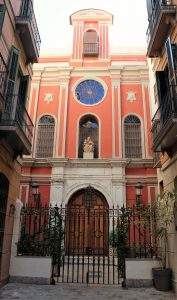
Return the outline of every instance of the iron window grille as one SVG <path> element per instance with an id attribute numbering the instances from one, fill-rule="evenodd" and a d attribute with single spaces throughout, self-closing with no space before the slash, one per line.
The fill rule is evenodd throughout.
<path id="1" fill-rule="evenodd" d="M 54 118 L 48 115 L 41 117 L 41 119 L 39 120 L 37 132 L 36 152 L 36 157 L 39 158 L 46 158 L 53 157 L 54 138 L 55 124 Z"/>
<path id="2" fill-rule="evenodd" d="M 125 145 L 125 157 L 130 158 L 142 158 L 142 150 L 141 131 L 141 123 L 138 117 L 134 116 L 135 115 L 131 115 L 127 117 L 126 118 L 124 122 L 124 127 Z"/>

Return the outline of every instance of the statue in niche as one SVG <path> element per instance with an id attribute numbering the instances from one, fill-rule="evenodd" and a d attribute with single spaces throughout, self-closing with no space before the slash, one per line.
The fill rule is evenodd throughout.
<path id="1" fill-rule="evenodd" d="M 83 147 L 83 151 L 86 153 L 93 153 L 94 151 L 94 142 L 90 139 L 92 138 L 88 137 L 84 140 Z"/>

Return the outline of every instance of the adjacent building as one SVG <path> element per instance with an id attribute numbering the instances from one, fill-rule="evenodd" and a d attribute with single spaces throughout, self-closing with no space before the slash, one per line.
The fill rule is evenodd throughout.
<path id="1" fill-rule="evenodd" d="M 38 60 L 40 44 L 40 38 L 33 8 L 33 4 L 31 0 L 20 0 L 16 1 L 10 0 L 1 0 L 0 3 L 0 284 L 4 283 L 8 280 L 9 272 L 10 254 L 13 225 L 13 218 L 15 207 L 15 203 L 19 196 L 19 190 L 21 170 L 21 159 L 22 155 L 30 155 L 33 135 L 33 124 L 26 108 L 28 104 L 28 95 L 32 74 L 32 63 L 37 62 Z"/>
<path id="2" fill-rule="evenodd" d="M 73 27 L 73 49 L 71 55 L 65 56 L 55 56 L 41 57 L 39 63 L 34 65 L 30 97 L 28 111 L 35 126 L 32 144 L 32 155 L 24 157 L 21 185 L 21 198 L 24 203 L 34 203 L 33 186 L 38 187 L 39 198 L 42 204 L 63 205 L 72 204 L 78 206 L 85 188 L 91 186 L 104 200 L 106 207 L 132 205 L 136 203 L 136 183 L 140 182 L 139 186 L 142 190 L 141 202 L 147 203 L 155 199 L 157 179 L 152 156 L 151 127 L 151 115 L 149 93 L 149 79 L 147 61 L 144 54 L 137 53 L 111 54 L 109 40 L 109 28 L 113 23 L 113 16 L 106 11 L 94 9 L 87 9 L 76 12 L 70 16 L 70 23 Z"/>
<path id="3" fill-rule="evenodd" d="M 156 164 L 159 168 L 158 176 L 159 188 L 159 192 L 166 190 L 172 191 L 174 188 L 177 189 L 177 112 L 177 24 L 176 20 L 177 4 L 177 0 L 147 0 L 148 15 L 149 23 L 147 34 L 148 36 L 148 45 L 147 54 L 150 59 L 151 57 L 151 73 L 152 77 L 151 86 L 151 90 L 154 100 L 153 104 L 154 116 L 152 120 L 153 148 L 156 159 Z M 170 265 L 173 269 L 174 277 L 174 284 L 177 288 L 177 232 L 174 228 L 170 234 L 169 245 L 169 251 Z"/>

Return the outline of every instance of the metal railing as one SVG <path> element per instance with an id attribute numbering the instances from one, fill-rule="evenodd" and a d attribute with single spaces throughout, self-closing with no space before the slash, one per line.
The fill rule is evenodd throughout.
<path id="1" fill-rule="evenodd" d="M 31 0 L 22 0 L 21 8 L 20 11 L 20 15 L 16 18 L 19 18 L 21 20 L 29 21 L 31 26 L 32 31 L 34 39 L 34 40 L 38 54 L 39 54 L 41 42 L 40 34 L 39 33 L 38 26 L 36 20 L 34 11 L 33 4 Z"/>
<path id="2" fill-rule="evenodd" d="M 98 55 L 99 53 L 99 43 L 88 43 L 84 42 L 83 47 L 83 54 L 86 55 Z"/>
<path id="3" fill-rule="evenodd" d="M 156 256 L 157 252 L 157 243 L 154 232 L 156 225 L 155 216 L 150 206 L 139 205 L 138 207 L 134 205 L 130 207 L 114 207 L 110 208 L 101 206 L 97 207 L 91 206 L 62 207 L 54 206 L 56 207 L 38 205 L 34 206 L 27 205 L 22 208 L 21 215 L 21 232 L 17 247 L 17 255 L 24 256 L 48 256 L 52 258 L 52 272 L 51 277 L 59 282 L 66 282 L 115 284 L 119 283 L 119 279 L 125 278 L 125 257 L 147 258 Z"/>
<path id="4" fill-rule="evenodd" d="M 157 0 L 153 8 L 152 9 L 152 13 L 150 17 L 149 18 L 149 23 L 148 28 L 146 33 L 147 39 L 148 44 L 149 42 L 151 37 L 158 20 L 159 16 L 160 16 L 160 12 L 163 10 L 167 11 L 168 10 L 170 12 L 177 8 L 176 7 L 176 6 L 171 4 L 171 0 Z"/>
<path id="5" fill-rule="evenodd" d="M 152 130 L 153 140 L 155 141 L 161 131 L 165 126 L 169 119 L 174 118 L 172 117 L 177 117 L 177 106 L 173 105 L 177 102 L 177 93 L 175 93 L 175 88 L 176 90 L 177 86 L 173 87 L 171 87 L 171 89 L 173 88 L 174 93 L 171 93 L 170 88 L 168 91 L 164 96 L 161 101 L 162 103 L 158 109 L 157 110 L 152 120 Z M 174 96 L 171 95 L 174 94 Z"/>
<path id="6" fill-rule="evenodd" d="M 0 55 L 0 109 L 1 111 L 4 107 L 5 103 L 5 99 L 4 95 L 5 91 L 6 80 L 7 74 L 7 67 L 5 62 L 1 54 Z"/>
<path id="7" fill-rule="evenodd" d="M 33 132 L 33 128 L 34 126 L 26 109 L 22 103 L 21 99 L 19 95 L 15 95 L 11 96 L 6 96 L 5 108 L 2 114 L 0 121 L 0 125 L 7 126 L 18 126 L 24 133 L 28 139 L 31 144 L 32 142 Z"/>

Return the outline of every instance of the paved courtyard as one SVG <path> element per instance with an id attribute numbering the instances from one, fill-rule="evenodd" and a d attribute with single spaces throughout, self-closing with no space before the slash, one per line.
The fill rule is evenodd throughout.
<path id="1" fill-rule="evenodd" d="M 0 291 L 0 299 L 3 300 L 66 300 L 114 300 L 115 299 L 130 300 L 128 299 L 135 300 L 141 299 L 146 300 L 151 300 L 155 299 L 160 300 L 173 300 L 177 299 L 172 293 L 165 293 L 159 292 L 152 288 L 128 289 L 122 289 L 121 287 L 101 286 L 90 286 L 88 287 L 84 285 L 67 285 L 62 284 L 53 286 L 49 286 L 20 284 L 11 283 L 3 287 Z"/>

